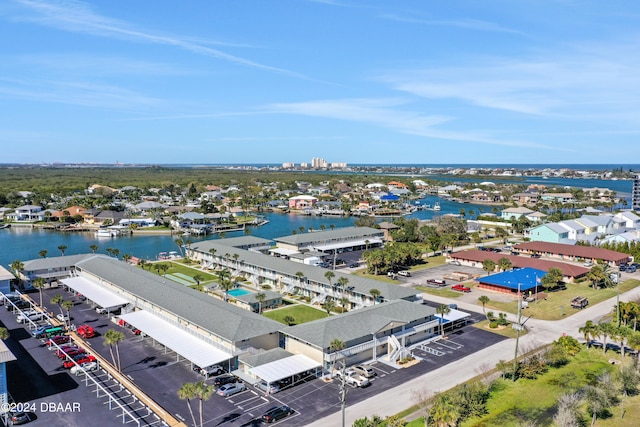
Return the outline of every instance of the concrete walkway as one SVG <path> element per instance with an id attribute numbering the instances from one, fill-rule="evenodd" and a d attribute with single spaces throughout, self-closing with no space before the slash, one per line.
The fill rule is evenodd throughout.
<path id="1" fill-rule="evenodd" d="M 384 391 L 373 397 L 352 406 L 347 401 L 346 418 L 346 425 L 351 426 L 355 420 L 375 414 L 384 417 L 393 415 L 415 404 L 414 395 L 417 390 L 425 390 L 432 393 L 445 391 L 494 367 L 501 360 L 513 360 L 515 352 L 515 339 L 508 339 L 414 379 L 400 386 Z M 597 321 L 609 314 L 616 303 L 616 296 L 601 303 L 578 312 L 562 320 L 550 321 L 531 319 L 525 324 L 530 332 L 520 338 L 519 354 L 552 342 L 565 333 L 583 341 L 583 337 L 578 333 L 578 329 L 584 325 L 587 320 Z M 429 295 L 427 299 L 439 303 L 456 303 L 461 309 L 482 313 L 482 306 Z M 333 414 L 308 425 L 312 427 L 341 426 L 341 415 L 339 411 Z M 620 295 L 620 301 L 640 300 L 640 286 Z"/>

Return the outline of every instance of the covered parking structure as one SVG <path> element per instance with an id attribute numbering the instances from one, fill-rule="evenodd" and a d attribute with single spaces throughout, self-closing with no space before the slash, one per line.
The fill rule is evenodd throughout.
<path id="1" fill-rule="evenodd" d="M 466 325 L 470 314 L 450 307 L 449 313 L 443 314 L 436 313 L 435 316 L 439 321 L 439 324 L 443 325 L 444 330 L 450 331 L 462 327 Z"/>
<path id="2" fill-rule="evenodd" d="M 226 367 L 229 372 L 231 369 L 231 360 L 234 356 L 226 351 L 193 335 L 186 330 L 178 327 L 167 321 L 144 310 L 141 310 L 119 316 L 122 320 L 138 329 L 177 354 L 177 360 L 182 357 L 200 368 L 204 368 L 227 361 Z"/>
<path id="3" fill-rule="evenodd" d="M 122 296 L 108 290 L 99 284 L 85 277 L 72 277 L 60 280 L 62 283 L 93 302 L 107 311 L 112 311 L 117 308 L 123 307 L 130 303 L 130 301 Z"/>
<path id="4" fill-rule="evenodd" d="M 269 385 L 279 382 L 285 382 L 293 384 L 304 376 L 305 373 L 312 373 L 317 377 L 319 372 L 322 368 L 321 364 L 302 354 L 295 354 L 250 369 L 249 373 L 254 376 L 261 378 Z"/>

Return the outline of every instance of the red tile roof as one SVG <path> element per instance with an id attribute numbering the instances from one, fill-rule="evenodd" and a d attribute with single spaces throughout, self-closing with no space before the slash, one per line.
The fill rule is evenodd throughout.
<path id="1" fill-rule="evenodd" d="M 521 244 L 515 245 L 514 249 L 521 251 L 530 251 L 568 256 L 591 259 L 596 259 L 611 262 L 619 263 L 628 261 L 630 255 L 606 249 L 593 247 L 554 243 L 534 241 L 536 242 L 528 242 Z"/>
<path id="2" fill-rule="evenodd" d="M 591 269 L 575 265 L 554 261 L 543 260 L 526 256 L 509 255 L 502 253 L 474 250 L 466 250 L 468 251 L 457 252 L 450 255 L 452 259 L 477 262 L 481 263 L 487 259 L 491 259 L 497 264 L 500 258 L 506 258 L 510 260 L 514 268 L 523 268 L 527 267 L 545 271 L 547 271 L 551 268 L 559 268 L 565 276 L 572 277 L 580 277 L 588 273 Z"/>

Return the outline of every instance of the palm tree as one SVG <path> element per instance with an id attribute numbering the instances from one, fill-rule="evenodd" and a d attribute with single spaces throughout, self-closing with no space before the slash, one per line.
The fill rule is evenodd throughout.
<path id="1" fill-rule="evenodd" d="M 210 248 L 212 249 L 209 249 L 209 253 L 211 254 L 212 260 L 212 266 L 214 261 L 215 255 L 215 254 L 217 251 L 218 250 L 214 248 Z"/>
<path id="2" fill-rule="evenodd" d="M 587 346 L 590 347 L 592 342 L 595 338 L 600 336 L 600 333 L 598 329 L 598 325 L 589 319 L 582 328 L 581 326 L 578 331 L 583 334 L 584 338 L 587 343 Z"/>
<path id="3" fill-rule="evenodd" d="M 344 277 L 340 277 L 337 282 L 338 286 L 341 290 L 341 294 L 344 298 L 344 293 L 347 286 L 349 282 L 349 280 L 348 278 L 343 276 Z"/>
<path id="4" fill-rule="evenodd" d="M 118 258 L 119 256 L 120 250 L 116 248 L 115 247 L 112 251 L 112 252 L 114 256 L 114 257 Z"/>
<path id="5" fill-rule="evenodd" d="M 65 323 L 65 327 L 70 328 L 71 322 L 70 310 L 74 307 L 74 302 L 70 300 L 64 300 L 61 305 L 63 309 L 67 312 L 67 316 L 68 320 L 63 323 Z"/>
<path id="6" fill-rule="evenodd" d="M 45 249 L 39 251 L 39 256 L 43 258 L 46 258 L 47 256 L 48 251 Z"/>
<path id="7" fill-rule="evenodd" d="M 288 315 L 284 317 L 283 320 L 288 326 L 291 326 L 295 324 L 295 319 L 293 316 L 289 315 Z"/>
<path id="8" fill-rule="evenodd" d="M 141 258 L 138 262 L 138 265 L 144 270 L 146 265 L 148 264 L 146 260 L 142 259 Z"/>
<path id="9" fill-rule="evenodd" d="M 65 250 L 67 249 L 67 246 L 63 244 L 62 244 L 57 247 L 61 252 L 62 256 L 66 255 L 65 254 Z"/>
<path id="10" fill-rule="evenodd" d="M 490 259 L 487 259 L 482 262 L 482 266 L 483 270 L 487 272 L 487 276 L 488 275 L 495 270 L 495 265 L 496 265 L 494 261 Z"/>
<path id="11" fill-rule="evenodd" d="M 0 340 L 4 340 L 3 341 L 9 338 L 10 336 L 10 334 L 7 328 L 3 327 L 0 327 Z"/>
<path id="12" fill-rule="evenodd" d="M 332 280 L 335 276 L 335 272 L 334 274 L 333 271 L 327 271 L 328 272 L 325 272 L 324 276 L 328 281 L 331 288 L 332 286 Z"/>
<path id="13" fill-rule="evenodd" d="M 105 332 L 104 337 L 104 345 L 110 346 L 109 348 L 113 362 L 116 367 L 118 371 L 121 371 L 120 359 L 119 348 L 119 343 L 125 339 L 125 337 L 123 333 L 114 329 L 110 329 Z M 117 357 L 117 361 L 113 351 L 114 346 L 116 351 Z"/>
<path id="14" fill-rule="evenodd" d="M 105 251 L 106 251 L 109 256 L 112 256 L 113 252 L 113 248 L 109 247 L 107 247 Z"/>
<path id="15" fill-rule="evenodd" d="M 591 281 L 593 289 L 597 290 L 599 286 L 603 283 L 605 276 L 604 271 L 600 265 L 596 263 L 590 270 L 587 274 L 587 279 Z"/>
<path id="16" fill-rule="evenodd" d="M 444 316 L 450 313 L 451 310 L 448 304 L 442 304 L 436 309 L 436 313 L 440 315 L 441 336 L 444 337 Z"/>
<path id="17" fill-rule="evenodd" d="M 435 400 L 429 414 L 431 419 L 436 427 L 454 427 L 458 425 L 459 413 L 456 407 L 451 403 L 446 395 L 439 395 Z"/>
<path id="18" fill-rule="evenodd" d="M 479 297 L 478 300 L 482 305 L 483 312 L 486 316 L 485 307 L 485 306 L 490 300 L 489 296 L 483 295 Z"/>
<path id="19" fill-rule="evenodd" d="M 334 358 L 332 366 L 335 366 L 335 364 L 337 360 L 337 352 L 344 349 L 346 346 L 345 342 L 337 338 L 335 338 L 330 342 L 329 347 L 329 349 L 332 354 L 333 352 L 333 358 Z"/>
<path id="20" fill-rule="evenodd" d="M 331 314 L 329 313 L 335 309 L 335 303 L 331 298 L 328 298 L 322 303 L 321 307 L 327 312 L 327 316 Z"/>
<path id="21" fill-rule="evenodd" d="M 203 427 L 203 402 L 210 399 L 214 392 L 214 386 L 206 384 L 202 381 L 195 383 L 194 389 L 196 397 L 199 399 L 200 427 Z"/>
<path id="22" fill-rule="evenodd" d="M 196 398 L 196 394 L 194 385 L 196 383 L 184 383 L 178 390 L 177 392 L 179 399 L 187 401 L 188 408 L 191 415 L 194 427 L 198 427 L 196 421 L 191 404 L 192 399 Z"/>
<path id="23" fill-rule="evenodd" d="M 20 280 L 21 278 L 21 272 L 24 268 L 24 263 L 18 260 L 16 260 L 12 262 L 10 266 L 16 277 Z"/>
<path id="24" fill-rule="evenodd" d="M 129 262 L 129 260 L 133 257 L 129 254 L 124 254 L 122 258 L 123 261 L 127 263 Z"/>
<path id="25" fill-rule="evenodd" d="M 203 279 L 203 277 L 199 274 L 195 274 L 193 277 L 193 279 L 196 283 L 196 288 L 198 291 L 202 291 L 200 284 Z"/>
<path id="26" fill-rule="evenodd" d="M 266 299 L 266 294 L 262 292 L 255 294 L 255 296 L 254 296 L 256 300 L 259 304 L 259 309 L 258 314 L 261 314 L 262 312 L 262 305 Z"/>
<path id="27" fill-rule="evenodd" d="M 378 300 L 379 296 L 380 298 L 381 292 L 377 289 L 374 288 L 369 291 L 369 292 L 374 300 L 374 306 Z"/>
<path id="28" fill-rule="evenodd" d="M 182 256 L 184 257 L 184 241 L 182 238 L 178 238 L 174 240 L 179 249 Z"/>
<path id="29" fill-rule="evenodd" d="M 611 323 L 605 322 L 607 323 L 599 323 L 597 326 L 599 334 L 602 338 L 603 349 L 603 353 L 606 353 L 607 347 L 607 338 L 612 337 L 615 333 L 613 325 Z"/>
<path id="30" fill-rule="evenodd" d="M 228 299 L 228 291 L 233 288 L 233 283 L 231 280 L 231 272 L 226 268 L 216 272 L 217 277 L 220 288 L 225 292 L 224 301 L 226 302 Z"/>
<path id="31" fill-rule="evenodd" d="M 160 264 L 159 267 L 161 271 L 162 269 L 163 275 L 164 276 L 166 276 L 166 273 L 170 267 L 169 266 L 168 264 Z"/>
<path id="32" fill-rule="evenodd" d="M 236 275 L 240 274 L 239 273 L 239 264 L 238 259 L 240 256 L 240 255 L 236 253 L 231 257 L 233 257 L 235 262 L 236 262 Z"/>
<path id="33" fill-rule="evenodd" d="M 52 304 L 57 305 L 60 309 L 60 313 L 63 314 L 62 308 L 62 304 L 64 300 L 61 294 L 55 294 L 50 300 Z"/>
<path id="34" fill-rule="evenodd" d="M 91 244 L 89 247 L 93 254 L 94 252 L 94 255 L 97 251 L 99 247 L 97 244 Z"/>
<path id="35" fill-rule="evenodd" d="M 46 282 L 44 278 L 40 277 L 37 278 L 32 281 L 32 286 L 37 289 L 38 289 L 39 293 L 39 302 L 40 307 L 43 307 L 43 293 L 42 289 L 44 288 Z"/>
<path id="36" fill-rule="evenodd" d="M 498 260 L 498 266 L 500 270 L 505 271 L 506 271 L 512 268 L 512 263 L 508 258 L 504 257 Z"/>

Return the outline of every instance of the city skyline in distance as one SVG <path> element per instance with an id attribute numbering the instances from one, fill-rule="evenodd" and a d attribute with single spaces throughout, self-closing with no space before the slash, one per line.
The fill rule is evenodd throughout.
<path id="1" fill-rule="evenodd" d="M 597 1 L 520 3 L 492 0 L 476 5 L 459 2 L 427 5 L 418 0 L 389 5 L 371 1 L 323 1 L 285 0 L 276 7 L 262 2 L 204 4 L 176 10 L 173 3 L 131 4 L 73 1 L 10 0 L 0 11 L 0 17 L 7 36 L 0 40 L 4 67 L 0 74 L 0 138 L 3 163 L 196 164 L 273 164 L 310 162 L 313 156 L 348 164 L 612 164 L 640 157 L 637 116 L 639 94 L 636 48 L 639 5 L 628 1 L 603 8 Z"/>

